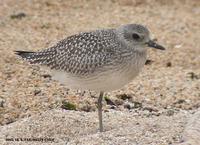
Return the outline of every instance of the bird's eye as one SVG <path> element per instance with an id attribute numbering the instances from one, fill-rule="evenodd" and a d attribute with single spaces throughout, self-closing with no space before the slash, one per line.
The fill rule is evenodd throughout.
<path id="1" fill-rule="evenodd" d="M 133 39 L 138 40 L 140 39 L 140 36 L 138 34 L 134 33 L 132 35 Z"/>

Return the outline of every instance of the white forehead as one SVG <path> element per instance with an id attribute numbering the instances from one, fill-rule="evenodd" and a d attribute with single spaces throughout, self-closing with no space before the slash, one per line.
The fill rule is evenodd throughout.
<path id="1" fill-rule="evenodd" d="M 130 32 L 128 33 L 134 32 L 145 35 L 149 35 L 149 31 L 145 26 L 138 24 L 129 24 L 121 26 L 125 32 Z"/>

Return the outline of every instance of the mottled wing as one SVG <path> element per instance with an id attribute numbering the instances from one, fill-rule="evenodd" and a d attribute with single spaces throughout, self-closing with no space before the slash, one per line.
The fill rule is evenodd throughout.
<path id="1" fill-rule="evenodd" d="M 19 51 L 17 52 L 20 56 L 28 61 L 32 64 L 39 64 L 47 66 L 51 68 L 51 69 L 62 70 L 74 74 L 87 74 L 92 73 L 97 69 L 107 65 L 111 64 L 112 62 L 115 58 L 118 46 L 119 44 L 116 43 L 116 38 L 115 34 L 112 29 L 104 31 L 106 30 L 104 30 L 91 32 L 79 33 L 81 34 L 71 36 L 59 42 L 54 46 L 47 49 L 45 49 L 39 52 L 23 52 Z"/>

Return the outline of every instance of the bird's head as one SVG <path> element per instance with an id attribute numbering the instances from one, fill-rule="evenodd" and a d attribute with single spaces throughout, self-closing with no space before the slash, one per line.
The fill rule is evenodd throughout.
<path id="1" fill-rule="evenodd" d="M 137 24 L 126 24 L 128 25 L 123 25 L 118 28 L 117 30 L 118 32 L 128 45 L 134 49 L 143 52 L 141 51 L 146 51 L 149 47 L 158 49 L 162 50 L 166 50 L 165 49 L 164 47 L 160 45 L 155 42 L 155 39 L 153 40 L 150 39 L 150 34 L 149 30 L 145 27 L 141 25 Z"/>

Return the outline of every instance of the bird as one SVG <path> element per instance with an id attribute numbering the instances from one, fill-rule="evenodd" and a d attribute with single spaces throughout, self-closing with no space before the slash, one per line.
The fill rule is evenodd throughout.
<path id="1" fill-rule="evenodd" d="M 155 39 L 150 39 L 150 32 L 147 27 L 140 24 L 125 24 L 119 26 L 115 28 L 104 28 L 86 32 L 81 32 L 67 37 L 59 41 L 52 46 L 35 52 L 31 51 L 15 51 L 15 54 L 19 55 L 23 60 L 27 61 L 31 64 L 37 64 L 42 66 L 47 69 L 50 69 L 52 73 L 52 78 L 59 81 L 60 83 L 64 84 L 72 89 L 85 90 L 90 90 L 95 91 L 99 93 L 97 104 L 98 111 L 99 127 L 99 131 L 102 132 L 104 131 L 103 127 L 102 110 L 102 102 L 104 93 L 120 89 L 125 85 L 132 81 L 139 73 L 145 64 L 147 57 L 147 52 L 148 48 L 154 48 L 162 50 L 166 50 L 163 46 L 158 44 Z"/>

